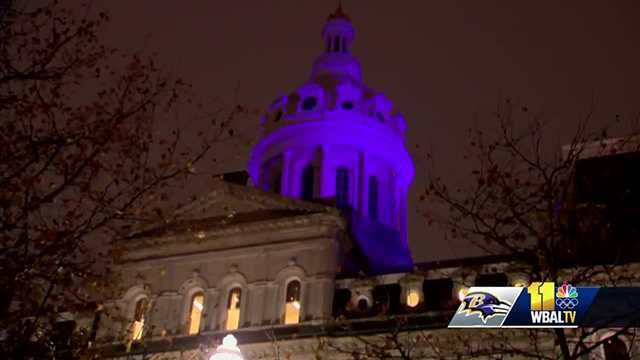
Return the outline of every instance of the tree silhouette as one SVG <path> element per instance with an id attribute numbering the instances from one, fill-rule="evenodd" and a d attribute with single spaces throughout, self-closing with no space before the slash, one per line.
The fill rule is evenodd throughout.
<path id="1" fill-rule="evenodd" d="M 110 266 L 119 253 L 112 240 L 140 222 L 161 220 L 172 201 L 173 189 L 195 172 L 195 165 L 207 157 L 213 145 L 231 137 L 230 121 L 245 108 L 207 110 L 194 101 L 189 85 L 161 70 L 151 57 L 126 53 L 105 46 L 99 35 L 109 18 L 106 13 L 93 11 L 87 4 L 75 9 L 65 8 L 56 1 L 49 1 L 37 8 L 4 8 L 0 36 L 0 263 L 0 350 L 3 358 L 52 357 L 61 351 L 59 346 L 76 347 L 67 356 L 82 354 L 92 336 L 90 327 L 80 338 L 69 338 L 73 327 L 62 322 L 67 314 L 84 311 L 101 312 L 100 295 L 115 283 Z M 211 118 L 211 129 L 188 138 L 176 124 L 169 126 L 164 121 L 179 107 Z"/>

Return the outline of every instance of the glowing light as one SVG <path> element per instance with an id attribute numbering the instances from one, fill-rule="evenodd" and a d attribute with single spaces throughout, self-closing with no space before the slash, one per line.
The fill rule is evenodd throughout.
<path id="1" fill-rule="evenodd" d="M 239 328 L 240 320 L 240 298 L 241 290 L 238 288 L 234 288 L 230 293 L 229 300 L 227 308 L 227 317 L 225 325 L 225 330 L 235 330 Z"/>
<path id="2" fill-rule="evenodd" d="M 528 283 L 526 281 L 522 280 L 516 280 L 513 284 L 514 287 L 527 287 L 528 285 Z"/>
<path id="3" fill-rule="evenodd" d="M 191 335 L 198 334 L 200 330 L 200 326 L 202 318 L 203 305 L 204 299 L 204 295 L 201 293 L 197 293 L 193 298 L 192 303 L 190 317 L 188 334 Z"/>
<path id="4" fill-rule="evenodd" d="M 233 335 L 229 334 L 224 337 L 221 345 L 217 347 L 215 353 L 211 356 L 209 360 L 244 360 L 240 350 L 237 346 L 237 340 Z"/>
<path id="5" fill-rule="evenodd" d="M 458 294 L 458 300 L 462 302 L 466 296 L 468 292 L 468 288 L 467 287 L 463 287 L 459 289 Z"/>
<path id="6" fill-rule="evenodd" d="M 284 323 L 287 324 L 297 324 L 299 323 L 300 315 L 300 304 L 297 300 L 292 302 L 287 302 L 285 306 L 285 316 Z"/>
<path id="7" fill-rule="evenodd" d="M 417 292 L 414 288 L 407 293 L 406 303 L 408 307 L 414 307 L 419 304 L 420 298 L 418 291 Z"/>

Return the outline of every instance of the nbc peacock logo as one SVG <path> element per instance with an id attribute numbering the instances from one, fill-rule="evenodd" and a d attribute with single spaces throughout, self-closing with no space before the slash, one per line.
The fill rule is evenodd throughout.
<path id="1" fill-rule="evenodd" d="M 555 303 L 558 308 L 562 310 L 572 310 L 577 306 L 579 302 L 578 297 L 578 293 L 576 288 L 570 284 L 564 282 L 562 286 L 558 287 L 556 295 Z"/>

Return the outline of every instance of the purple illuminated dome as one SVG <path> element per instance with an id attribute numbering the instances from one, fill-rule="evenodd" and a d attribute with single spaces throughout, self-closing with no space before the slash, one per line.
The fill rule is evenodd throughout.
<path id="1" fill-rule="evenodd" d="M 248 167 L 253 183 L 262 190 L 275 192 L 287 197 L 309 200 L 335 201 L 336 206 L 348 217 L 351 231 L 356 241 L 356 250 L 346 257 L 343 269 L 354 271 L 363 270 L 369 273 L 377 273 L 406 270 L 412 268 L 412 260 L 407 241 L 407 219 L 406 196 L 414 175 L 413 162 L 404 144 L 406 124 L 402 115 L 385 95 L 363 84 L 360 63 L 350 52 L 355 36 L 355 30 L 349 18 L 340 7 L 328 17 L 321 34 L 326 50 L 314 61 L 310 79 L 292 92 L 274 101 L 261 121 L 263 136 L 252 152 Z"/>

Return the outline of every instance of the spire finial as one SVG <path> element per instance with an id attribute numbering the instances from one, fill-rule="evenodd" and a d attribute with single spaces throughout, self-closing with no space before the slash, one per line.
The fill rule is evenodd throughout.
<path id="1" fill-rule="evenodd" d="M 344 19 L 348 21 L 351 21 L 350 17 L 345 13 L 342 7 L 342 0 L 338 0 L 338 5 L 336 9 L 333 13 L 329 15 L 327 20 L 340 19 Z"/>

